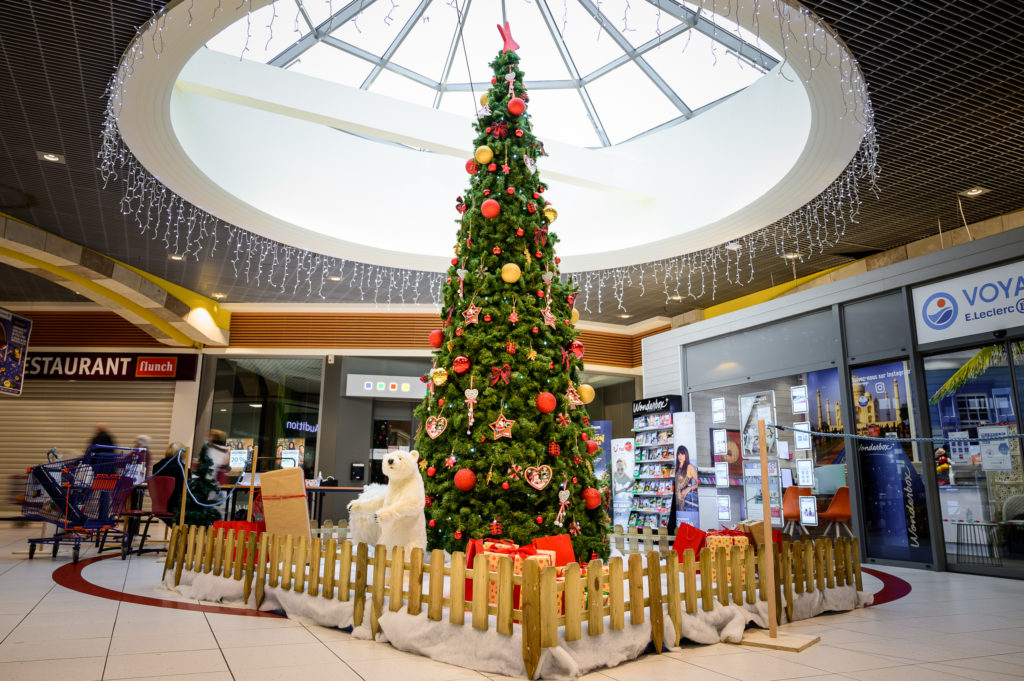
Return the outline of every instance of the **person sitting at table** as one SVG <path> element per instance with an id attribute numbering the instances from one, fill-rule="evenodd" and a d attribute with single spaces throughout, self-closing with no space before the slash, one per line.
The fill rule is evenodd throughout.
<path id="1" fill-rule="evenodd" d="M 185 476 L 184 478 L 185 455 L 187 451 L 187 446 L 179 442 L 172 442 L 167 447 L 164 457 L 153 466 L 153 476 L 164 476 L 174 478 L 175 482 L 174 488 L 167 505 L 168 512 L 174 514 L 175 519 L 161 518 L 168 526 L 175 524 L 180 506 L 180 502 Z"/>

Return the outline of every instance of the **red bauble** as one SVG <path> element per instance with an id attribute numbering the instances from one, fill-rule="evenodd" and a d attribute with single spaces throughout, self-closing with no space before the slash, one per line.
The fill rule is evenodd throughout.
<path id="1" fill-rule="evenodd" d="M 534 192 L 532 196 L 534 199 L 538 199 L 540 198 L 540 194 L 538 192 Z"/>
<path id="2" fill-rule="evenodd" d="M 438 401 L 438 405 L 439 407 L 443 407 L 445 401 L 444 398 L 439 398 Z"/>
<path id="3" fill-rule="evenodd" d="M 453 478 L 453 481 L 457 489 L 464 492 L 468 492 L 474 488 L 477 480 L 474 472 L 467 468 L 463 468 L 456 472 Z"/>
<path id="4" fill-rule="evenodd" d="M 589 440 L 589 434 L 585 432 L 582 432 L 580 436 L 583 441 L 585 441 Z"/>
<path id="5" fill-rule="evenodd" d="M 479 170 L 480 166 L 476 162 L 474 159 L 470 159 L 466 162 L 465 166 L 467 173 L 472 174 L 476 174 Z"/>
<path id="6" fill-rule="evenodd" d="M 516 230 L 516 235 L 520 237 L 524 236 L 524 230 L 521 228 L 520 228 Z"/>
<path id="7" fill-rule="evenodd" d="M 494 163 L 490 163 L 487 168 L 489 172 L 494 172 L 496 171 L 498 166 Z"/>
<path id="8" fill-rule="evenodd" d="M 542 298 L 544 297 L 544 293 L 542 290 L 538 290 L 537 292 L 537 296 L 538 298 Z"/>
<path id="9" fill-rule="evenodd" d="M 536 253 L 535 251 L 535 257 L 539 259 L 543 257 L 543 255 L 541 251 L 537 251 Z"/>
<path id="10" fill-rule="evenodd" d="M 484 189 L 483 191 L 483 195 L 485 196 L 489 196 L 491 192 L 490 191 L 489 189 Z"/>
<path id="11" fill-rule="evenodd" d="M 535 520 L 538 525 L 543 524 L 544 520 L 542 516 L 538 515 L 535 519 Z"/>
<path id="12" fill-rule="evenodd" d="M 429 478 L 430 477 L 434 477 L 436 474 L 436 468 L 433 466 L 429 466 L 426 471 Z"/>
<path id="13" fill-rule="evenodd" d="M 535 326 L 532 329 L 532 333 L 535 334 L 539 333 L 539 328 Z"/>
<path id="14" fill-rule="evenodd" d="M 428 523 L 429 526 L 431 527 L 435 527 L 436 525 L 436 523 L 434 519 L 431 519 Z"/>
<path id="15" fill-rule="evenodd" d="M 451 261 L 451 265 L 456 266 L 454 265 L 458 265 L 458 258 L 452 258 Z"/>
<path id="16" fill-rule="evenodd" d="M 496 77 L 492 77 L 491 82 L 492 85 L 496 84 L 497 80 Z"/>
<path id="17" fill-rule="evenodd" d="M 492 219 L 498 216 L 500 212 L 500 205 L 495 199 L 486 199 L 481 206 L 481 213 L 485 218 Z"/>
<path id="18" fill-rule="evenodd" d="M 503 490 L 508 490 L 510 486 L 508 482 L 503 482 L 501 486 Z"/>
<path id="19" fill-rule="evenodd" d="M 524 100 L 518 97 L 513 97 L 508 103 L 507 107 L 510 114 L 514 116 L 518 116 L 525 112 L 526 104 Z"/>
<path id="20" fill-rule="evenodd" d="M 535 401 L 537 409 L 542 413 L 548 413 L 553 412 L 557 405 L 557 401 L 553 394 L 546 392 L 541 392 L 536 397 Z"/>
<path id="21" fill-rule="evenodd" d="M 462 538 L 462 534 L 461 530 L 456 530 L 454 534 L 454 538 L 456 539 L 460 539 Z"/>
<path id="22" fill-rule="evenodd" d="M 489 314 L 485 314 L 483 318 L 485 322 L 490 322 L 491 320 L 491 315 Z"/>
<path id="23" fill-rule="evenodd" d="M 593 510 L 597 508 L 601 505 L 601 494 L 596 488 L 589 487 L 584 489 L 581 495 L 587 509 L 589 510 Z"/>
<path id="24" fill-rule="evenodd" d="M 583 358 L 585 351 L 584 345 L 580 340 L 575 340 L 571 342 L 569 349 L 574 354 L 576 358 Z"/>
<path id="25" fill-rule="evenodd" d="M 555 259 L 556 264 L 560 264 L 560 257 L 556 256 Z"/>
<path id="26" fill-rule="evenodd" d="M 598 451 L 599 447 L 598 442 L 590 440 L 592 441 L 587 441 L 586 445 L 587 453 L 592 455 Z"/>
<path id="27" fill-rule="evenodd" d="M 516 136 L 521 138 L 524 134 L 522 130 L 518 129 L 514 132 Z"/>
<path id="28" fill-rule="evenodd" d="M 459 328 L 457 328 L 455 332 L 456 336 L 461 337 L 463 334 L 463 330 L 460 326 Z"/>
<path id="29" fill-rule="evenodd" d="M 439 329 L 430 332 L 429 337 L 429 343 L 433 348 L 437 349 L 441 348 L 443 343 L 444 335 L 443 331 Z"/>
<path id="30" fill-rule="evenodd" d="M 453 361 L 453 370 L 458 374 L 462 374 L 466 372 L 470 367 L 470 360 L 465 356 L 457 356 Z"/>
<path id="31" fill-rule="evenodd" d="M 492 253 L 495 255 L 499 255 L 501 252 L 501 248 L 496 246 L 492 248 Z"/>

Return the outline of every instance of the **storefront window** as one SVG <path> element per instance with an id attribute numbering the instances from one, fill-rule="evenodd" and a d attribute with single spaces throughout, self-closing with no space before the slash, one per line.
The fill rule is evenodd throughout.
<path id="1" fill-rule="evenodd" d="M 860 498 L 864 516 L 866 553 L 869 557 L 927 563 L 932 561 L 931 541 L 928 526 L 923 469 L 917 444 L 902 442 L 857 441 L 862 483 Z M 851 370 L 854 420 L 853 429 L 856 434 L 879 438 L 911 438 L 916 436 L 909 366 L 904 360 L 855 368 Z"/>
<path id="2" fill-rule="evenodd" d="M 947 559 L 951 564 L 1024 567 L 1017 516 L 1024 516 L 1024 491 L 1019 440 L 1006 436 L 1018 433 L 1017 405 L 1009 359 L 1012 344 L 999 343 L 925 358 L 924 362 L 933 437 L 943 439 L 943 452 L 936 452 L 936 475 L 943 522 L 943 536 Z M 1019 376 L 1022 355 L 1020 347 L 1012 347 L 1018 372 L 1017 394 L 1022 387 Z"/>
<path id="3" fill-rule="evenodd" d="M 256 470 L 261 471 L 287 467 L 302 467 L 307 478 L 316 476 L 315 464 L 316 448 L 319 431 L 319 411 L 322 365 L 322 359 L 234 358 L 217 358 L 211 427 L 226 432 L 231 455 L 231 472 L 233 476 L 243 472 L 247 455 L 258 446 L 259 457 Z"/>
<path id="4" fill-rule="evenodd" d="M 695 413 L 697 456 L 701 493 L 700 516 L 702 529 L 713 529 L 763 517 L 757 421 L 765 415 L 763 408 L 773 406 L 777 424 L 791 428 L 800 427 L 819 433 L 841 433 L 844 428 L 837 369 L 825 369 L 781 378 L 747 383 L 690 393 L 690 408 Z M 801 487 L 801 469 L 805 490 L 789 491 L 815 497 L 817 512 L 826 511 L 847 484 L 844 438 L 824 435 L 804 435 L 791 430 L 781 430 L 769 436 L 778 456 L 778 475 L 772 475 L 774 464 L 770 467 L 770 495 L 777 489 L 784 497 L 789 487 Z M 795 512 L 790 512 L 779 525 L 793 521 L 788 530 L 793 534 L 821 533 L 827 524 L 823 519 L 816 525 L 807 524 L 801 531 Z M 773 507 L 782 500 L 773 498 Z M 719 453 L 715 454 L 717 436 Z M 721 476 L 727 470 L 728 480 Z M 847 516 L 843 522 L 849 528 Z"/>

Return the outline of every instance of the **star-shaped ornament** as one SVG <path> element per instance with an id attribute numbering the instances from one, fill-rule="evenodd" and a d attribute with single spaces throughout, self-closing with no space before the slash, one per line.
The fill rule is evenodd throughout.
<path id="1" fill-rule="evenodd" d="M 482 308 L 476 306 L 472 303 L 470 303 L 466 310 L 462 312 L 467 324 L 473 324 L 478 323 L 478 318 Z"/>
<path id="2" fill-rule="evenodd" d="M 515 421 L 506 418 L 503 413 L 500 413 L 498 418 L 496 421 L 489 424 L 494 433 L 494 439 L 496 440 L 502 437 L 506 437 L 511 438 L 511 431 Z"/>
<path id="3" fill-rule="evenodd" d="M 529 352 L 527 354 L 527 360 L 532 361 L 536 359 L 538 355 L 537 351 L 532 348 L 531 348 Z"/>
<path id="4" fill-rule="evenodd" d="M 427 462 L 424 458 L 419 461 L 419 467 L 421 470 L 425 470 L 428 466 Z"/>
<path id="5" fill-rule="evenodd" d="M 502 164 L 501 167 L 503 173 L 508 174 L 510 171 L 510 166 L 507 164 Z"/>
<path id="6" fill-rule="evenodd" d="M 545 324 L 553 328 L 555 327 L 556 319 L 550 308 L 550 304 L 542 311 L 542 315 Z"/>
<path id="7" fill-rule="evenodd" d="M 454 455 L 450 455 L 447 459 L 446 457 L 445 463 L 446 467 L 450 468 L 454 467 L 456 463 L 456 459 Z"/>
<path id="8" fill-rule="evenodd" d="M 516 311 L 514 310 L 509 314 L 508 321 L 511 323 L 515 323 L 519 321 L 519 317 Z"/>

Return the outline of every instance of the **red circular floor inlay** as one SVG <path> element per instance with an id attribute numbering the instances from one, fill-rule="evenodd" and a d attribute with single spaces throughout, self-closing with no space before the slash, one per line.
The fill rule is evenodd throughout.
<path id="1" fill-rule="evenodd" d="M 893 601 L 906 596 L 911 592 L 912 588 L 909 582 L 895 576 L 872 568 L 862 567 L 863 572 L 875 577 L 883 582 L 883 588 L 874 594 L 872 605 L 876 606 Z"/>
<path id="2" fill-rule="evenodd" d="M 107 599 L 150 606 L 243 616 L 282 618 L 282 615 L 250 609 L 234 608 L 221 606 L 182 602 L 117 591 L 100 586 L 87 581 L 82 574 L 83 569 L 89 565 L 98 561 L 116 557 L 117 553 L 105 556 L 99 556 L 83 560 L 76 564 L 67 564 L 53 571 L 54 582 L 75 591 Z"/>

